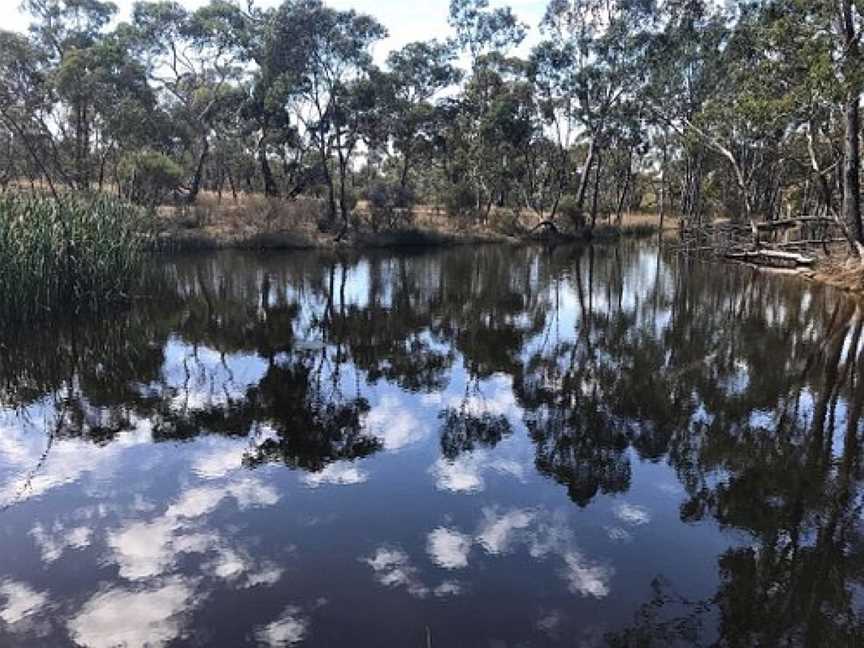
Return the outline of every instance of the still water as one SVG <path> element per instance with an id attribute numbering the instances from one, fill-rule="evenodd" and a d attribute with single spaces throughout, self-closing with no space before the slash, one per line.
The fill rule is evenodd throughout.
<path id="1" fill-rule="evenodd" d="M 862 314 L 856 303 L 823 288 L 742 269 L 683 261 L 642 243 L 593 248 L 509 248 L 359 255 L 300 253 L 260 256 L 230 253 L 167 259 L 148 297 L 118 317 L 4 336 L 0 355 L 0 646 L 471 646 L 861 646 L 864 633 L 861 417 L 864 400 Z"/>

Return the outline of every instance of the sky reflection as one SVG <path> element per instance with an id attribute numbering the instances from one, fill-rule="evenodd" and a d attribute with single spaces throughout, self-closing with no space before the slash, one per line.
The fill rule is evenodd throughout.
<path id="1" fill-rule="evenodd" d="M 163 646 L 424 645 L 571 645 L 609 646 L 706 644 L 771 645 L 782 638 L 797 646 L 811 633 L 841 645 L 856 645 L 862 605 L 860 451 L 862 321 L 858 305 L 815 287 L 682 264 L 646 245 L 610 248 L 494 249 L 341 258 L 317 253 L 264 257 L 229 254 L 170 260 L 164 295 L 108 322 L 30 335 L 0 348 L 0 645 Z M 815 600 L 818 620 L 799 613 Z"/>

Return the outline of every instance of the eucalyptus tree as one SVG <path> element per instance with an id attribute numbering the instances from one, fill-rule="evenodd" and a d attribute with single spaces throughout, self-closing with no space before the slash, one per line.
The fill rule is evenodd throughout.
<path id="1" fill-rule="evenodd" d="M 118 11 L 114 3 L 95 0 L 26 0 L 21 6 L 33 19 L 30 29 L 34 46 L 39 49 L 41 73 L 48 82 L 51 90 L 52 109 L 45 114 L 45 127 L 42 135 L 51 140 L 52 153 L 57 159 L 56 165 L 64 181 L 72 187 L 79 189 L 89 189 L 93 170 L 91 151 L 94 137 L 98 137 L 98 121 L 106 106 L 107 98 L 117 84 L 117 79 L 112 77 L 111 65 L 104 57 L 106 53 L 102 48 L 103 30 Z M 101 98 L 103 106 L 97 106 Z"/>
<path id="2" fill-rule="evenodd" d="M 516 17 L 510 8 L 490 9 L 488 0 L 450 0 L 449 24 L 455 33 L 454 43 L 469 60 L 470 74 L 465 80 L 463 92 L 449 103 L 450 123 L 441 135 L 438 146 L 446 152 L 447 174 L 457 190 L 450 196 L 460 197 L 461 202 L 473 201 L 475 214 L 487 221 L 493 203 L 501 202 L 508 172 L 512 165 L 512 151 L 503 151 L 524 135 L 524 122 L 522 107 L 517 107 L 516 96 L 531 91 L 516 79 L 525 77 L 526 68 L 523 62 L 507 55 L 524 41 L 528 29 Z"/>
<path id="3" fill-rule="evenodd" d="M 225 3 L 217 1 L 192 13 L 176 2 L 161 0 L 156 2 L 137 2 L 133 9 L 132 26 L 137 36 L 137 45 L 142 56 L 150 79 L 154 83 L 184 142 L 183 154 L 187 159 L 189 183 L 186 189 L 188 202 L 194 202 L 201 188 L 217 122 L 231 112 L 238 112 L 240 99 L 236 84 L 244 74 L 238 63 L 239 56 L 236 44 L 225 30 Z"/>
<path id="4" fill-rule="evenodd" d="M 292 108 L 304 137 L 308 137 L 319 156 L 324 183 L 327 188 L 327 227 L 333 227 L 337 217 L 337 198 L 344 231 L 349 225 L 349 214 L 352 207 L 347 184 L 351 161 L 361 140 L 362 112 L 369 108 L 368 87 L 363 86 L 372 68 L 371 46 L 386 36 L 387 32 L 374 18 L 354 11 L 338 11 L 326 6 L 319 0 L 301 0 L 297 2 L 286 2 L 275 12 L 269 31 L 268 57 L 275 80 L 283 89 L 283 101 Z"/>
<path id="5" fill-rule="evenodd" d="M 617 112 L 640 88 L 644 75 L 644 54 L 648 42 L 646 29 L 654 18 L 653 0 L 603 2 L 592 0 L 551 0 L 540 26 L 544 39 L 534 52 L 536 75 L 541 88 L 547 122 L 557 132 L 560 142 L 568 134 L 575 132 L 587 148 L 575 192 L 573 215 L 575 225 L 582 226 L 582 214 L 590 176 L 598 156 L 608 144 L 607 131 Z"/>
<path id="6" fill-rule="evenodd" d="M 388 73 L 383 79 L 386 90 L 382 97 L 387 103 L 387 129 L 393 148 L 399 154 L 399 184 L 403 189 L 407 186 L 410 172 L 425 158 L 429 157 L 433 150 L 433 139 L 436 133 L 436 113 L 437 107 L 433 101 L 440 93 L 461 81 L 462 73 L 454 64 L 456 53 L 452 44 L 433 40 L 425 42 L 413 42 L 389 54 L 387 60 Z"/>
<path id="7" fill-rule="evenodd" d="M 51 192 L 57 197 L 52 160 L 49 147 L 45 146 L 49 134 L 43 117 L 50 109 L 50 90 L 39 68 L 39 51 L 24 35 L 0 30 L 0 122 L 9 133 L 9 161 L 19 149 L 31 160 L 33 173 L 29 174 L 31 179 L 37 174 L 44 177 Z"/>
<path id="8" fill-rule="evenodd" d="M 469 55 L 472 66 L 485 54 L 506 52 L 524 41 L 527 28 L 515 15 L 510 7 L 490 9 L 488 0 L 451 0 L 449 8 L 449 24 L 455 32 L 455 42 L 462 51 Z"/>

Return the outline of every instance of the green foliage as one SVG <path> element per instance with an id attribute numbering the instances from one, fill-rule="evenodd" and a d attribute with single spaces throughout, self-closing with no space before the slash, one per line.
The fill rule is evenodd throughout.
<path id="1" fill-rule="evenodd" d="M 140 276 L 143 253 L 148 241 L 145 214 L 138 208 L 99 196 L 91 199 L 66 197 L 61 201 L 6 195 L 0 198 L 0 315 L 4 321 L 22 321 L 82 310 L 97 309 L 105 305 L 126 299 Z"/>
<path id="2" fill-rule="evenodd" d="M 158 152 L 145 150 L 130 153 L 123 157 L 118 167 L 118 175 L 121 185 L 121 191 L 126 199 L 136 204 L 148 206 L 156 206 L 167 197 L 169 193 L 177 189 L 183 176 L 183 171 L 181 167 L 167 156 Z"/>
<path id="3" fill-rule="evenodd" d="M 477 212 L 477 197 L 473 188 L 467 183 L 459 183 L 449 188 L 444 198 L 445 207 L 449 215 L 455 218 L 464 219 Z"/>

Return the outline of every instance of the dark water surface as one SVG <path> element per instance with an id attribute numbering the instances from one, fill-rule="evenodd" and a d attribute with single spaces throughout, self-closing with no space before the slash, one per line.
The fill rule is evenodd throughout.
<path id="1" fill-rule="evenodd" d="M 341 257 L 313 252 L 260 256 L 231 253 L 165 260 L 164 285 L 127 313 L 100 321 L 4 336 L 0 351 L 0 643 L 4 646 L 523 646 L 861 646 L 864 635 L 861 417 L 864 400 L 862 314 L 856 303 L 820 287 L 725 266 L 699 265 L 659 254 L 651 245 L 613 247 L 461 250 Z"/>

